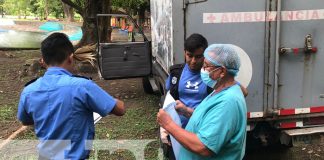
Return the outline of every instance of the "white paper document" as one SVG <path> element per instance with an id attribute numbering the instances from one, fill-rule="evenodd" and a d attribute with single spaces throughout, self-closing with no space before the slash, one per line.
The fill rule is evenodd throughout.
<path id="1" fill-rule="evenodd" d="M 176 110 L 175 109 L 176 103 L 174 99 L 171 95 L 169 91 L 166 95 L 165 100 L 163 106 L 164 111 L 165 111 L 170 115 L 172 119 L 177 125 L 181 126 L 181 121 L 179 116 Z M 174 137 L 170 135 L 171 142 L 174 153 L 176 159 L 178 159 L 178 157 L 181 145 L 176 140 Z"/>
<path id="2" fill-rule="evenodd" d="M 102 117 L 97 113 L 93 112 L 94 122 L 95 125 Z"/>

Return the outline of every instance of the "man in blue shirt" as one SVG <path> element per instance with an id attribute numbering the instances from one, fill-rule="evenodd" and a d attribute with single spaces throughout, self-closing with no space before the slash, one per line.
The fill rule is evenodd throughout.
<path id="1" fill-rule="evenodd" d="M 215 44 L 208 47 L 204 53 L 204 65 L 201 70 L 201 77 L 203 82 L 208 86 L 214 88 L 214 91 L 202 101 L 193 113 L 185 129 L 178 126 L 172 120 L 170 116 L 161 108 L 157 116 L 158 123 L 176 139 L 182 146 L 178 157 L 180 160 L 215 159 L 225 160 L 242 159 L 245 151 L 246 131 L 246 125 L 247 121 L 246 116 L 246 103 L 241 88 L 234 79 L 240 67 L 240 61 L 234 46 L 229 44 Z"/>
<path id="2" fill-rule="evenodd" d="M 170 93 L 177 102 L 177 108 L 180 113 L 180 117 L 183 129 L 185 128 L 188 122 L 189 118 L 182 114 L 182 108 L 187 107 L 193 110 L 213 89 L 203 83 L 200 76 L 200 71 L 204 61 L 203 52 L 207 48 L 208 44 L 206 38 L 199 34 L 194 34 L 190 35 L 185 41 L 184 46 L 184 54 L 186 63 L 182 64 L 177 64 L 170 67 L 170 74 L 166 82 L 166 90 L 170 90 Z"/>
<path id="3" fill-rule="evenodd" d="M 198 104 L 213 90 L 202 82 L 200 75 L 200 70 L 203 64 L 204 59 L 203 54 L 208 45 L 206 38 L 199 34 L 196 33 L 191 35 L 185 40 L 184 47 L 184 51 L 185 63 L 181 64 L 176 64 L 170 67 L 170 73 L 165 85 L 167 91 L 170 91 L 170 93 L 176 101 L 176 108 L 179 113 L 180 118 L 183 128 L 185 128 L 191 115 L 184 111 L 187 109 L 193 111 Z M 167 134 L 163 128 L 161 128 L 161 139 L 163 143 L 164 154 L 171 160 L 175 159 L 169 136 Z"/>
<path id="4" fill-rule="evenodd" d="M 125 107 L 122 101 L 115 99 L 93 82 L 87 78 L 79 76 L 72 75 L 73 67 L 73 55 L 74 50 L 72 44 L 64 33 L 54 33 L 49 36 L 42 42 L 41 47 L 42 57 L 48 68 L 44 76 L 26 84 L 19 101 L 17 117 L 21 121 L 23 125 L 34 125 L 35 132 L 40 141 L 38 146 L 40 159 L 87 159 L 90 151 L 85 150 L 86 140 L 94 140 L 95 130 L 94 126 L 93 111 L 99 114 L 103 117 L 111 113 L 120 116 L 125 115 Z M 70 144 L 64 144 L 67 140 Z"/>

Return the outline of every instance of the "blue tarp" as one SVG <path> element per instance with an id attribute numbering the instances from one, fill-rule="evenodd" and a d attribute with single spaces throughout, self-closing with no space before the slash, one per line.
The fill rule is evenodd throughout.
<path id="1" fill-rule="evenodd" d="M 128 30 L 127 29 L 123 30 L 125 29 L 120 29 L 119 28 L 118 33 L 121 34 L 127 35 L 128 34 Z"/>
<path id="2" fill-rule="evenodd" d="M 52 31 L 58 31 L 63 30 L 63 25 L 59 23 L 55 22 L 47 22 L 45 23 L 39 27 L 39 29 L 51 32 Z"/>
<path id="3" fill-rule="evenodd" d="M 69 37 L 70 41 L 74 41 L 79 40 L 81 39 L 83 34 L 81 28 L 78 28 L 77 32 L 76 32 L 73 34 L 69 35 Z"/>

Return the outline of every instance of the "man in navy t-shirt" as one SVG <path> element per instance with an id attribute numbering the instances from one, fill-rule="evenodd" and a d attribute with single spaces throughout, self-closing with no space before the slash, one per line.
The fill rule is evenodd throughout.
<path id="1" fill-rule="evenodd" d="M 203 54 L 208 45 L 206 38 L 199 34 L 192 34 L 185 40 L 184 47 L 185 64 L 177 64 L 170 67 L 170 74 L 166 82 L 166 90 L 170 90 L 170 93 L 176 101 L 176 110 L 178 111 L 182 124 L 182 128 L 185 128 L 193 111 L 208 94 L 208 90 L 212 91 L 213 90 L 203 83 L 200 75 L 200 71 L 202 67 L 204 60 Z M 164 145 L 164 151 L 166 155 L 170 160 L 175 159 L 173 152 L 172 147 L 168 145 Z M 169 143 L 166 135 L 163 128 L 161 128 L 161 139 L 164 144 Z"/>
<path id="2" fill-rule="evenodd" d="M 203 52 L 207 48 L 208 44 L 206 38 L 199 34 L 193 34 L 185 40 L 184 46 L 185 64 L 178 64 L 170 67 L 170 74 L 166 82 L 166 90 L 170 90 L 171 95 L 177 100 L 176 108 L 180 115 L 182 126 L 184 129 L 188 121 L 188 117 L 191 117 L 183 110 L 194 110 L 197 105 L 208 95 L 208 90 L 207 85 L 204 84 L 200 76 L 200 71 L 204 61 Z"/>

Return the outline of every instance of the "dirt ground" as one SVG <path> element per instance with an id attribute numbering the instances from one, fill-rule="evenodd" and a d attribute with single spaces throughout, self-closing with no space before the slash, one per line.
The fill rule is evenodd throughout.
<path id="1" fill-rule="evenodd" d="M 21 59 L 19 54 L 20 50 L 15 53 L 11 52 L 0 51 L 0 90 L 0 120 L 1 118 L 0 125 L 0 138 L 5 138 L 9 136 L 13 131 L 17 130 L 20 125 L 16 120 L 14 112 L 16 111 L 19 94 L 24 85 L 30 78 L 24 76 L 24 69 L 23 64 L 25 63 L 24 59 Z M 29 57 L 28 53 L 26 54 Z M 27 51 L 30 52 L 32 51 Z"/>
<path id="2" fill-rule="evenodd" d="M 124 101 L 127 108 L 127 113 L 122 117 L 110 116 L 102 118 L 96 125 L 96 139 L 104 139 L 108 140 L 121 139 L 135 140 L 136 139 L 144 139 L 157 140 L 158 128 L 155 120 L 158 109 L 159 96 L 155 95 L 149 95 L 143 92 L 141 79 L 137 78 L 120 80 L 105 80 L 99 79 L 98 75 L 95 69 L 89 65 L 84 65 L 76 64 L 76 68 L 79 70 L 77 74 L 93 78 L 94 81 L 111 95 Z M 22 50 L 20 51 L 0 51 L 0 135 L 0 139 L 5 139 L 20 127 L 21 125 L 16 118 L 17 106 L 20 93 L 23 88 L 25 83 L 33 79 L 42 75 L 45 71 L 44 69 L 39 69 L 39 66 L 35 65 L 40 56 L 40 50 Z M 133 159 L 134 157 L 129 153 L 125 151 L 119 151 L 115 153 L 99 152 L 99 159 Z M 144 153 L 148 157 L 156 157 L 159 144 L 156 140 L 148 145 L 148 151 Z M 17 139 L 36 139 L 31 126 L 28 130 L 18 135 Z"/>
<path id="3" fill-rule="evenodd" d="M 15 20 L 15 25 L 2 25 L 0 28 L 2 29 L 20 31 L 37 32 L 47 32 L 38 28 L 45 23 L 47 22 L 45 21 L 23 21 Z M 63 25 L 63 32 L 69 34 L 67 33 L 71 33 L 75 32 L 75 28 L 71 27 L 72 26 L 79 26 L 79 27 L 83 24 L 79 22 L 73 22 L 59 21 L 56 23 L 59 23 Z"/>

